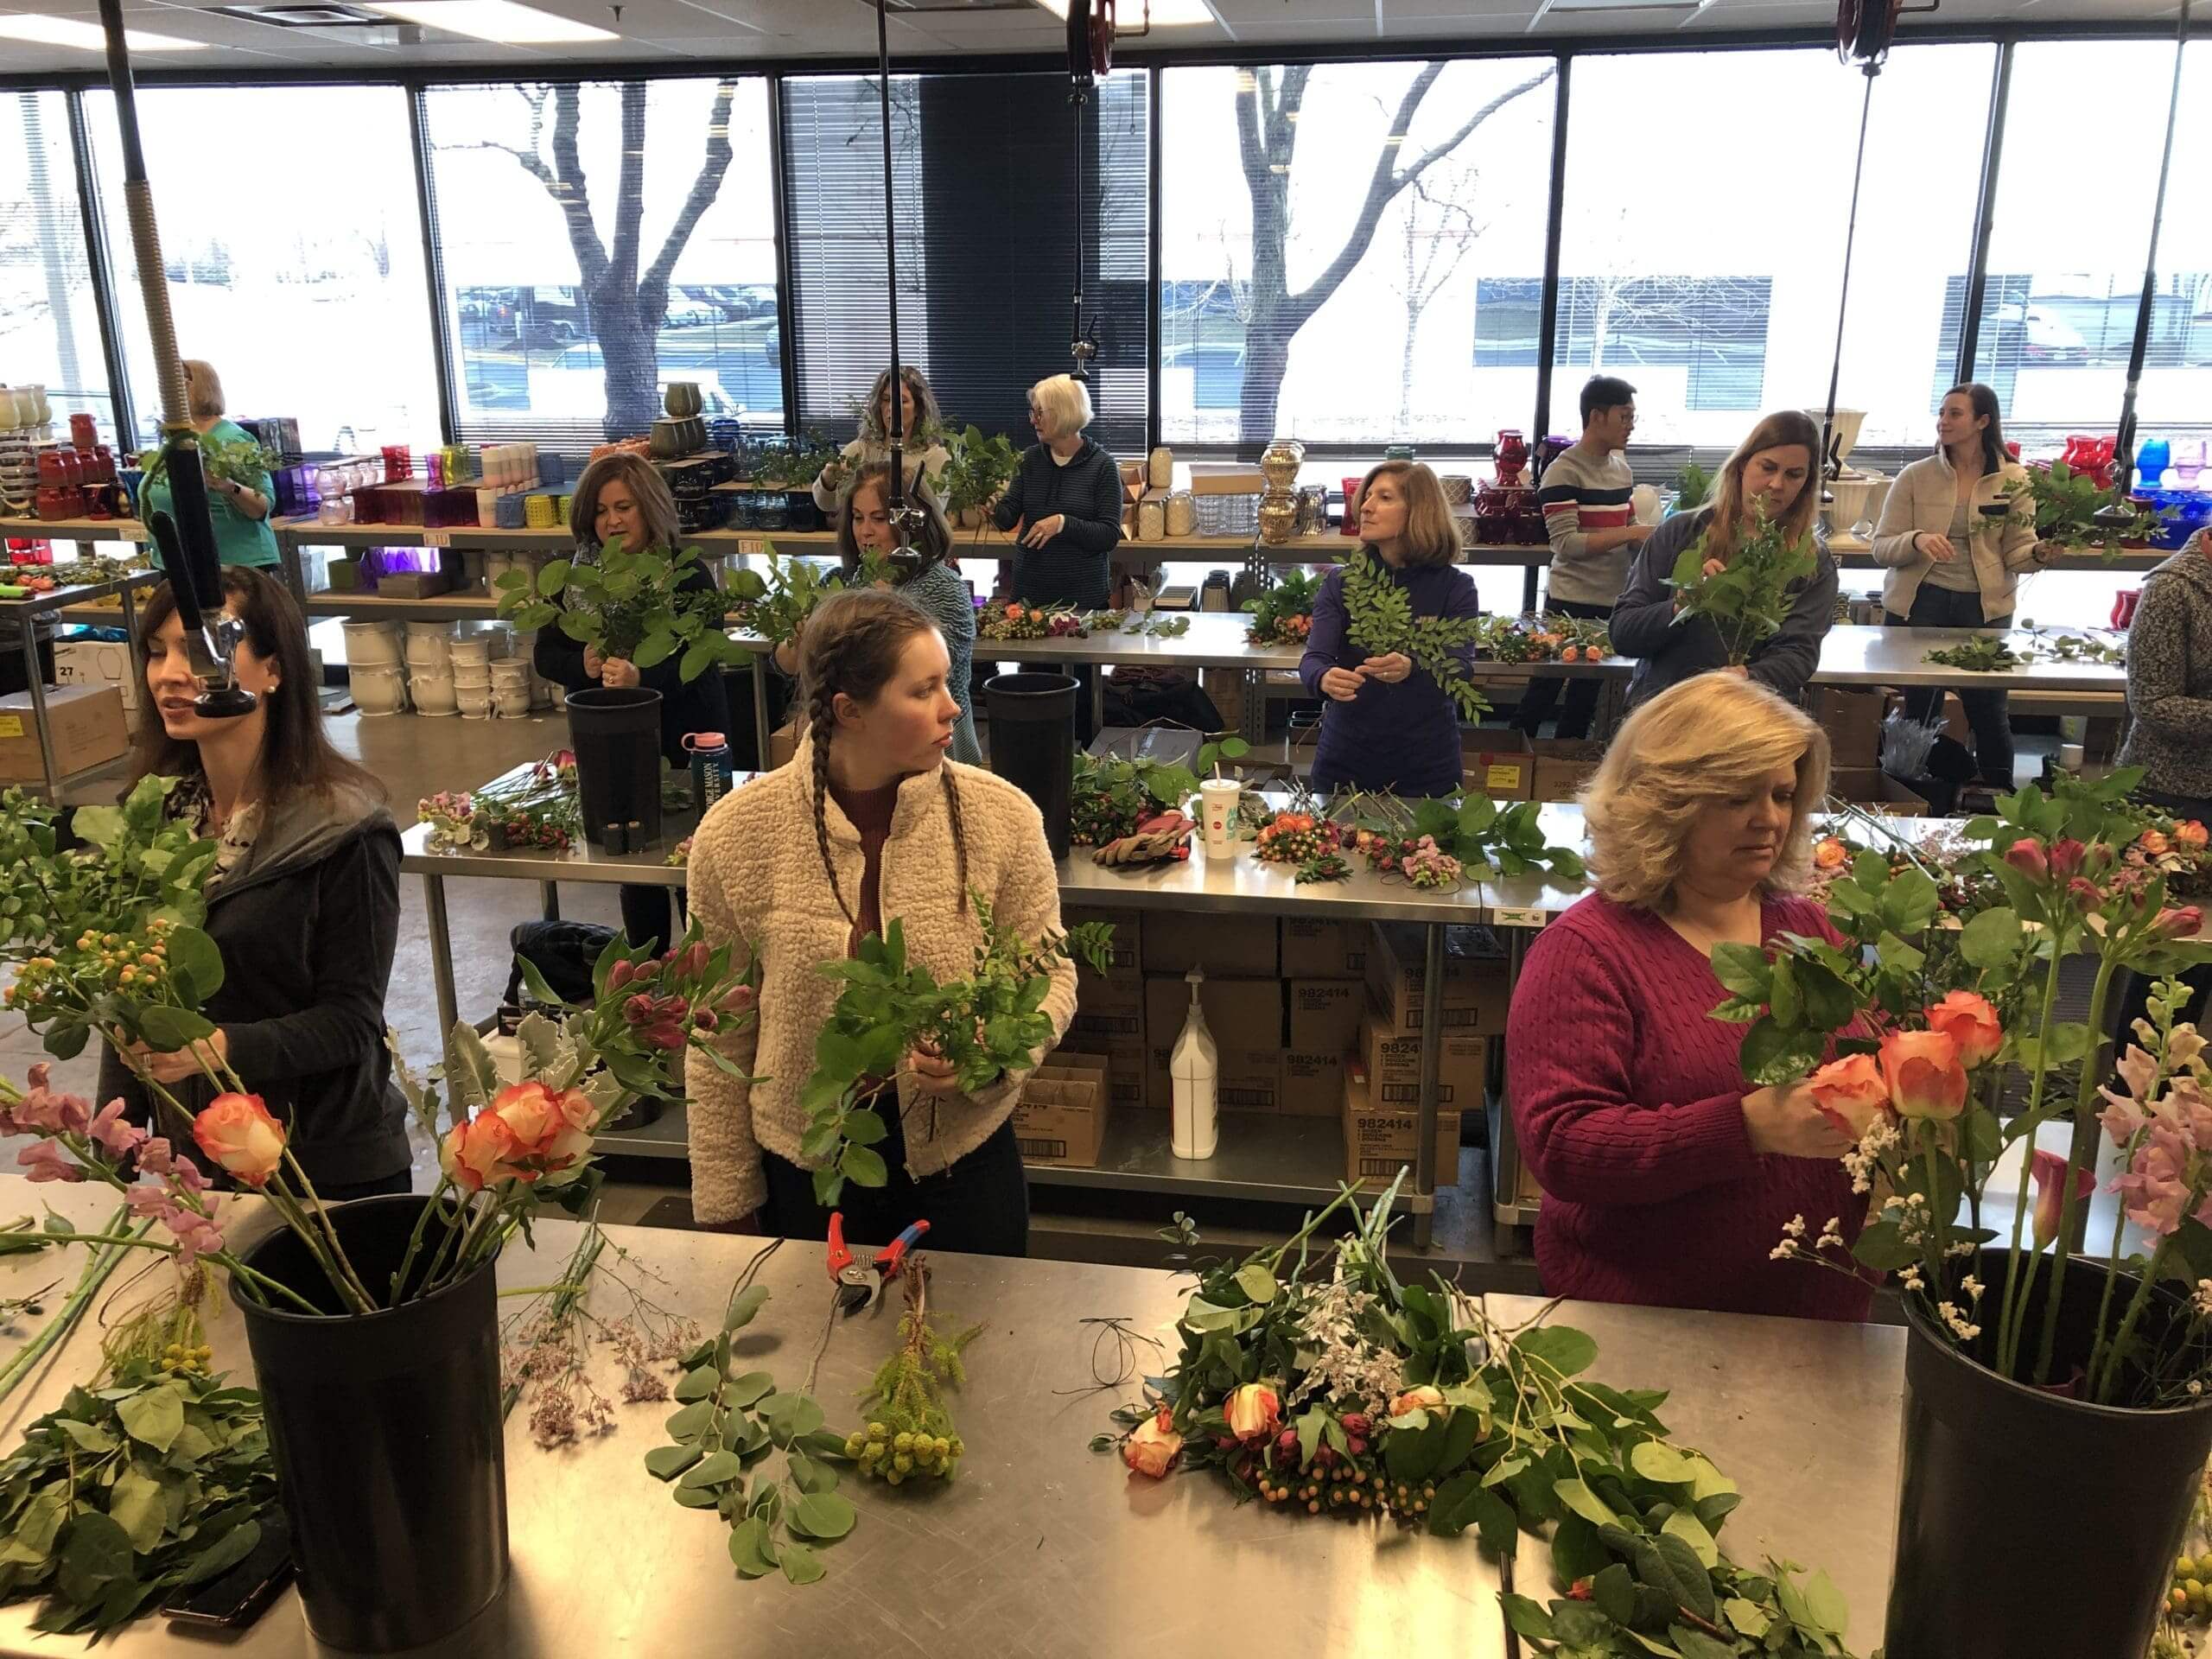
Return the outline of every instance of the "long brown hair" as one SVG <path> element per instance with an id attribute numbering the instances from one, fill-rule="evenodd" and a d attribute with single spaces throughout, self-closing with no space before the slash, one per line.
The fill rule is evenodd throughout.
<path id="1" fill-rule="evenodd" d="M 858 470 L 844 495 L 837 526 L 838 545 L 842 568 L 849 576 L 861 567 L 861 556 L 854 524 L 854 508 L 862 493 L 872 488 L 881 492 L 887 505 L 892 469 L 888 461 L 870 463 Z M 908 500 L 921 509 L 924 518 L 912 550 L 922 556 L 918 574 L 949 556 L 953 540 L 950 526 L 925 477 L 918 474 L 910 481 Z"/>
<path id="2" fill-rule="evenodd" d="M 267 718 L 257 770 L 263 800 L 269 808 L 302 791 L 323 796 L 341 786 L 355 787 L 378 800 L 385 799 L 385 789 L 375 775 L 338 753 L 325 732 L 302 614 L 282 585 L 251 568 L 234 566 L 224 569 L 221 581 L 230 611 L 244 624 L 246 641 L 257 655 L 275 664 L 279 683 L 263 696 Z M 188 776 L 202 769 L 196 742 L 169 737 L 143 680 L 144 717 L 130 768 L 132 783 L 147 775 Z M 143 613 L 142 636 L 151 639 L 177 612 L 175 596 L 168 582 L 157 586 Z"/>
<path id="3" fill-rule="evenodd" d="M 841 694 L 861 704 L 879 696 L 895 671 L 906 642 L 936 626 L 918 608 L 889 593 L 866 588 L 839 592 L 821 601 L 808 618 L 799 640 L 801 690 L 812 749 L 812 805 L 819 854 L 834 896 L 849 923 L 856 919 L 841 889 L 829 851 L 826 823 L 830 750 L 836 728 L 835 699 Z M 939 775 L 955 840 L 959 910 L 967 909 L 968 862 L 959 793 L 949 766 L 940 766 Z"/>
<path id="4" fill-rule="evenodd" d="M 1983 475 L 2001 472 L 2010 459 L 2002 433 L 2001 414 L 1997 396 L 1993 389 L 1983 383 L 1961 383 L 1945 393 L 1945 401 L 1953 395 L 1963 396 L 1969 403 L 1971 414 L 1977 418 L 1986 417 L 1988 423 L 1979 431 L 1983 456 Z M 1943 448 L 1939 442 L 1938 453 Z"/>
<path id="5" fill-rule="evenodd" d="M 1802 410 L 1778 410 L 1764 417 L 1732 453 L 1716 480 L 1711 514 L 1702 537 L 1708 555 L 1726 561 L 1738 547 L 1744 500 L 1743 475 L 1751 460 L 1761 451 L 1795 445 L 1805 448 L 1809 472 L 1804 486 L 1781 523 L 1788 541 L 1794 545 L 1808 535 L 1820 503 L 1821 455 L 1819 428 Z"/>
<path id="6" fill-rule="evenodd" d="M 1428 565 L 1448 565 L 1456 563 L 1462 550 L 1457 525 L 1436 475 L 1425 463 L 1389 460 L 1370 469 L 1361 482 L 1359 501 L 1379 477 L 1394 480 L 1408 506 L 1406 525 L 1402 537 L 1404 564 L 1408 568 Z M 1347 508 L 1357 515 L 1359 502 L 1354 501 Z M 1363 541 L 1363 547 L 1372 553 L 1372 545 Z"/>
<path id="7" fill-rule="evenodd" d="M 587 465 L 571 499 L 570 531 L 579 544 L 598 544 L 595 524 L 600 495 L 607 485 L 619 480 L 628 487 L 646 529 L 643 546 L 673 554 L 680 534 L 677 509 L 669 486 L 647 459 L 626 450 L 604 455 Z M 626 550 L 633 552 L 642 550 L 634 546 Z"/>
<path id="8" fill-rule="evenodd" d="M 918 435 L 934 436 L 943 425 L 940 408 L 925 374 L 914 364 L 901 365 L 900 378 L 916 406 L 912 428 L 901 430 L 901 446 L 916 440 Z M 892 375 L 888 368 L 880 372 L 873 386 L 860 422 L 864 437 L 887 442 L 890 435 L 887 398 Z"/>

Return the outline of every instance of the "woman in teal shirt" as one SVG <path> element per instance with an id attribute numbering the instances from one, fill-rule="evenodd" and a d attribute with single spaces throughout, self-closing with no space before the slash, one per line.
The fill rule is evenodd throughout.
<path id="1" fill-rule="evenodd" d="M 208 501 L 214 537 L 221 564 L 227 566 L 275 567 L 280 563 L 278 550 L 270 522 L 274 502 L 272 480 L 263 469 L 250 486 L 207 474 Z M 224 417 L 225 400 L 221 384 L 213 368 L 204 360 L 187 359 L 183 364 L 192 423 L 198 433 L 233 444 L 256 444 L 251 434 Z M 141 491 L 141 520 L 149 520 L 155 512 L 175 513 L 166 477 L 158 477 Z M 159 550 L 149 545 L 148 553 L 159 563 Z"/>

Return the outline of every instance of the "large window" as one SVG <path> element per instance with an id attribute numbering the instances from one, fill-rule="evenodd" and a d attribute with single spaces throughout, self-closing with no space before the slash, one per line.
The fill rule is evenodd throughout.
<path id="1" fill-rule="evenodd" d="M 1638 386 L 1638 442 L 1731 448 L 1764 409 L 1825 406 L 1835 341 L 1845 239 L 1864 80 L 1825 50 L 1691 53 L 1577 59 L 1573 77 L 1561 255 L 1555 427 L 1571 427 L 1574 385 L 1587 372 L 1621 374 Z M 1967 265 L 1994 48 L 1971 45 L 1901 48 L 1875 83 L 1838 404 L 1866 412 L 1859 442 L 1869 447 L 1925 445 L 1934 408 L 1956 356 L 1956 290 Z M 1478 334 L 1478 361 L 1488 339 L 1526 332 L 1535 308 L 1523 298 L 1516 327 Z"/>
<path id="2" fill-rule="evenodd" d="M 1084 194 L 1075 192 L 1075 120 L 1063 74 L 894 75 L 891 86 L 893 193 L 895 211 L 901 358 L 926 372 L 949 420 L 1029 441 L 1026 391 L 1038 379 L 1069 370 L 1079 212 L 1086 328 L 1101 346 L 1092 376 L 1093 440 L 1126 452 L 1145 442 L 1148 79 L 1142 72 L 1119 72 L 1102 81 L 1083 113 Z M 889 362 L 880 91 L 873 76 L 796 77 L 785 82 L 787 205 L 791 230 L 801 422 L 841 436 L 849 434 L 869 386 Z"/>
<path id="3" fill-rule="evenodd" d="M 696 383 L 706 415 L 766 428 L 783 424 L 782 334 L 765 82 L 756 78 L 438 87 L 424 94 L 448 329 L 453 347 L 455 422 L 471 441 L 529 438 L 573 451 L 649 429 L 670 381 Z"/>
<path id="4" fill-rule="evenodd" d="M 113 422 L 95 302 L 86 251 L 64 95 L 54 92 L 0 92 L 0 384 L 45 385 L 57 416 L 90 410 L 111 434 Z"/>
<path id="5" fill-rule="evenodd" d="M 2025 42 L 2016 48 L 1974 372 L 1998 391 L 2008 435 L 2031 457 L 2056 453 L 2069 433 L 2111 434 L 2117 425 L 2140 292 L 2174 60 L 2171 43 L 2146 41 Z M 2161 282 L 2140 404 L 2144 416 L 2189 421 L 2212 430 L 2212 237 L 2194 200 L 2203 158 L 2212 143 L 2212 111 L 2193 107 L 2185 88 L 2160 249 Z M 2203 45 L 2191 47 L 2197 105 L 2204 104 Z M 2089 121 L 2052 119 L 2054 111 L 2094 112 Z"/>
<path id="6" fill-rule="evenodd" d="M 1481 349 L 1484 276 L 1541 273 L 1555 69 L 1548 57 L 1458 61 L 1173 68 L 1163 76 L 1160 424 L 1169 442 L 1256 444 L 1282 433 L 1315 442 L 1471 442 L 1529 422 L 1535 398 L 1534 348 L 1494 359 Z"/>
<path id="7" fill-rule="evenodd" d="M 442 442 L 405 93 L 397 87 L 262 86 L 139 90 L 136 100 L 180 351 L 216 367 L 232 416 L 296 416 L 305 448 L 364 450 L 391 443 Z M 135 275 L 112 97 L 104 90 L 86 95 L 108 245 L 114 259 L 126 367 L 142 441 L 153 438 L 161 401 Z M 268 136 L 279 135 L 287 168 L 273 167 Z"/>

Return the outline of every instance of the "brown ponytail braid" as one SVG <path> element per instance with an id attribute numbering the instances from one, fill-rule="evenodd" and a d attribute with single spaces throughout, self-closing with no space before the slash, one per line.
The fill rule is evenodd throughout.
<path id="1" fill-rule="evenodd" d="M 936 626 L 919 608 L 891 593 L 863 588 L 836 593 L 822 601 L 809 617 L 799 640 L 800 677 L 812 751 L 812 804 L 818 851 L 835 899 L 849 925 L 856 918 L 840 887 L 829 848 L 826 823 L 830 747 L 836 728 L 835 699 L 841 694 L 861 703 L 878 696 L 892 676 L 907 640 Z M 968 899 L 968 858 L 958 791 L 948 766 L 939 772 L 955 841 L 959 910 L 964 914 Z"/>

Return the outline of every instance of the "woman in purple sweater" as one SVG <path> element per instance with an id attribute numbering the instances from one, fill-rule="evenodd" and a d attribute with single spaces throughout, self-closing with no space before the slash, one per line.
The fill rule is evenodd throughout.
<path id="1" fill-rule="evenodd" d="M 1808 1245 L 1832 1223 L 1847 1241 L 1855 1239 L 1865 1211 L 1838 1160 L 1852 1141 L 1816 1109 L 1804 1082 L 1751 1090 L 1739 1068 L 1743 1027 L 1711 1017 L 1728 995 L 1712 971 L 1711 953 L 1721 943 L 1761 944 L 1787 932 L 1840 943 L 1821 905 L 1790 892 L 1809 862 L 1809 816 L 1826 790 L 1830 749 L 1821 728 L 1766 687 L 1734 676 L 1703 675 L 1667 690 L 1632 713 L 1585 794 L 1597 891 L 1572 907 L 1531 945 L 1508 1016 L 1507 1075 L 1511 1110 L 1525 1157 L 1545 1191 L 1535 1240 L 1546 1292 L 1580 1299 L 1847 1319 L 1866 1316 L 1871 1286 L 1811 1264 L 1770 1259 L 1788 1225 L 1802 1219 Z"/>
<path id="2" fill-rule="evenodd" d="M 1461 787 L 1463 766 L 1456 709 L 1446 690 L 1402 652 L 1373 655 L 1349 640 L 1343 569 L 1328 575 L 1316 597 L 1313 625 L 1299 672 L 1309 693 L 1326 700 L 1311 782 L 1319 793 L 1347 787 L 1414 796 L 1444 796 Z M 1482 613 L 1474 582 L 1454 565 L 1460 550 L 1458 531 L 1440 485 L 1428 467 L 1391 461 L 1368 473 L 1357 497 L 1362 543 L 1353 559 L 1376 561 L 1407 594 L 1413 615 L 1476 616 Z M 1471 665 L 1471 644 L 1461 655 Z"/>

